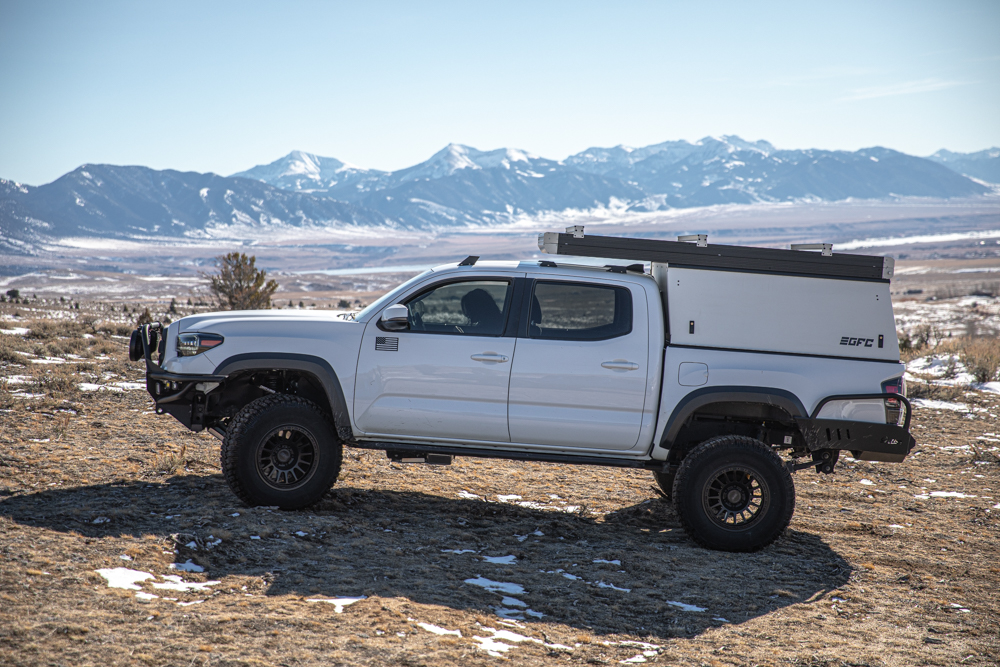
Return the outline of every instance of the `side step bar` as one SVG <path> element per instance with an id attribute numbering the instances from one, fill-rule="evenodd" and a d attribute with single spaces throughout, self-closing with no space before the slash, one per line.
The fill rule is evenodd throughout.
<path id="1" fill-rule="evenodd" d="M 414 459 L 425 458 L 427 463 L 443 463 L 443 459 L 433 455 L 444 455 L 450 457 L 461 456 L 477 458 L 495 458 L 513 460 L 644 469 L 656 471 L 665 471 L 669 463 L 662 461 L 599 457 L 548 453 L 459 447 L 455 446 L 374 441 L 357 441 L 345 444 L 352 447 L 374 450 L 384 450 L 392 460 Z"/>

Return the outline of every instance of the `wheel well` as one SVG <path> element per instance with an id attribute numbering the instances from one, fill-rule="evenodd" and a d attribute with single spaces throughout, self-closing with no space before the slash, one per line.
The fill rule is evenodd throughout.
<path id="1" fill-rule="evenodd" d="M 792 415 L 784 408 L 768 403 L 745 401 L 720 401 L 702 405 L 686 416 L 669 445 L 669 461 L 679 462 L 695 447 L 709 438 L 725 435 L 748 436 L 774 446 L 793 449 L 804 444 L 798 427 Z"/>
<path id="2" fill-rule="evenodd" d="M 218 425 L 231 418 L 245 406 L 256 399 L 272 394 L 286 394 L 299 396 L 313 402 L 323 410 L 329 413 L 331 406 L 330 399 L 321 381 L 312 373 L 300 370 L 276 369 L 248 369 L 239 371 L 230 375 L 219 389 L 209 394 L 207 415 L 213 423 L 208 425 Z"/>

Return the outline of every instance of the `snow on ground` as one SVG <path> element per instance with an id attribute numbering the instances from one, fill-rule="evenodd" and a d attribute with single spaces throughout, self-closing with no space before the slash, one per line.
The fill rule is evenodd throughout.
<path id="1" fill-rule="evenodd" d="M 916 398 L 918 399 L 911 399 L 911 404 L 915 407 L 939 410 L 951 410 L 961 412 L 969 412 L 970 408 L 967 404 L 935 400 Z"/>
<path id="2" fill-rule="evenodd" d="M 82 391 L 109 391 L 116 392 L 142 390 L 146 389 L 145 383 L 135 382 L 116 382 L 108 384 L 99 384 L 86 382 L 78 384 L 78 388 Z"/>
<path id="3" fill-rule="evenodd" d="M 165 582 L 157 582 L 158 575 L 125 567 L 99 569 L 95 571 L 106 580 L 108 587 L 138 591 L 134 596 L 141 601 L 149 601 L 160 597 L 142 590 L 141 584 L 148 581 L 156 589 L 184 592 L 196 591 L 203 592 L 210 591 L 208 587 L 220 584 L 220 581 L 195 582 L 185 581 L 180 575 L 159 575 Z M 177 602 L 179 606 L 187 606 L 204 602 L 202 600 L 183 602 L 178 602 L 176 598 L 163 598 L 164 600 Z M 186 564 L 182 564 L 178 569 L 185 571 L 199 571 L 203 570 L 185 569 Z"/>
<path id="4" fill-rule="evenodd" d="M 523 635 L 506 630 L 499 630 L 487 627 L 481 627 L 484 632 L 491 633 L 492 637 L 472 636 L 478 644 L 478 648 L 485 651 L 493 657 L 501 657 L 513 648 L 513 644 L 528 642 L 541 644 L 547 648 L 556 650 L 573 651 L 573 647 L 555 643 L 549 643 L 539 639 Z"/>
<path id="5" fill-rule="evenodd" d="M 344 608 L 359 601 L 366 599 L 366 595 L 354 598 L 346 598 L 348 597 L 330 599 L 322 598 L 317 598 L 307 599 L 306 602 L 321 602 L 335 605 L 335 613 L 343 613 Z"/>
<path id="6" fill-rule="evenodd" d="M 980 296 L 965 296 L 960 298 L 921 300 L 894 300 L 893 307 L 897 329 L 912 336 L 921 327 L 929 326 L 942 337 L 968 335 L 972 333 L 980 335 L 1000 335 L 1000 297 Z"/>

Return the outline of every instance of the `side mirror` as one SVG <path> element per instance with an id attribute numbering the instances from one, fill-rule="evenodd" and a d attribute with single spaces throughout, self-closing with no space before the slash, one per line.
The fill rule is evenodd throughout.
<path id="1" fill-rule="evenodd" d="M 407 306 L 400 304 L 395 304 L 385 309 L 380 319 L 384 329 L 392 331 L 404 330 L 409 328 L 408 318 L 409 316 Z"/>

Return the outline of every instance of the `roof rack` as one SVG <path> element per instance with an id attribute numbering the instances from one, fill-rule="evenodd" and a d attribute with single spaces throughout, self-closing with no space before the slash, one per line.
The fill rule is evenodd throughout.
<path id="1" fill-rule="evenodd" d="M 796 249 L 790 250 L 714 244 L 708 244 L 705 235 L 692 235 L 681 241 L 673 241 L 620 237 L 584 235 L 582 227 L 578 225 L 564 233 L 550 232 L 538 234 L 538 246 L 541 251 L 550 254 L 646 261 L 667 264 L 671 267 L 744 272 L 883 282 L 889 282 L 893 274 L 894 260 L 890 257 L 847 254 L 819 253 Z"/>

